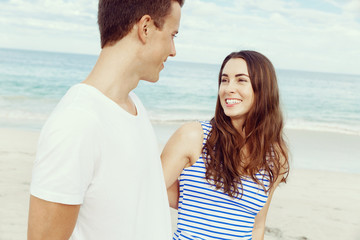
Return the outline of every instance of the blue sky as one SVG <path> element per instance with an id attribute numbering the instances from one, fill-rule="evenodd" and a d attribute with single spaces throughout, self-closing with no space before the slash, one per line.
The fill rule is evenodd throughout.
<path id="1" fill-rule="evenodd" d="M 276 68 L 339 73 L 360 74 L 360 0 L 186 0 L 182 13 L 180 32 L 176 39 L 177 55 L 174 60 L 213 63 L 220 63 L 227 54 L 233 51 L 244 49 L 250 49 L 260 51 L 271 59 Z M 0 47 L 50 51 L 83 53 L 96 55 L 100 52 L 99 35 L 96 21 L 97 9 L 97 0 L 0 0 Z"/>

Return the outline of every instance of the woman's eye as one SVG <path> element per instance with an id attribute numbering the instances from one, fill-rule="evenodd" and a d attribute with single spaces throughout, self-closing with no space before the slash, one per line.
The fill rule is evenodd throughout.
<path id="1" fill-rule="evenodd" d="M 221 79 L 221 82 L 227 82 L 227 79 Z"/>

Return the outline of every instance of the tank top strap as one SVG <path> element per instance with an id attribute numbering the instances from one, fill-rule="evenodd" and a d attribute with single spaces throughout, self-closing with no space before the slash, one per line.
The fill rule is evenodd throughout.
<path id="1" fill-rule="evenodd" d="M 204 146 L 207 140 L 208 136 L 209 135 L 212 128 L 212 126 L 210 122 L 211 121 L 200 121 L 203 131 L 203 146 Z"/>

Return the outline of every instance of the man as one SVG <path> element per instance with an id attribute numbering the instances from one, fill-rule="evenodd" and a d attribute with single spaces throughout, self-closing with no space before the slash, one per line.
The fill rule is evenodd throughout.
<path id="1" fill-rule="evenodd" d="M 171 222 L 166 192 L 155 134 L 141 102 L 132 91 L 140 80 L 156 82 L 167 58 L 176 54 L 173 38 L 178 31 L 183 0 L 100 0 L 98 16 L 102 50 L 97 62 L 92 71 L 84 81 L 70 88 L 49 118 L 41 132 L 36 160 L 34 165 L 31 190 L 28 230 L 28 239 L 75 239 L 79 240 L 142 239 L 167 240 L 171 238 Z"/>

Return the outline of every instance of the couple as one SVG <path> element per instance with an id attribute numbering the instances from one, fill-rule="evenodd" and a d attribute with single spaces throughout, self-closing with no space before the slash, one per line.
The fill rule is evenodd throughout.
<path id="1" fill-rule="evenodd" d="M 141 102 L 133 92 L 140 80 L 156 82 L 167 58 L 176 54 L 173 38 L 178 31 L 183 0 L 126 1 L 100 0 L 98 14 L 102 51 L 91 73 L 83 82 L 72 87 L 61 100 L 42 129 L 32 178 L 28 230 L 28 239 L 70 239 L 85 240 L 116 239 L 133 240 L 152 239 L 156 240 L 181 239 L 263 239 L 266 215 L 274 189 L 280 182 L 285 180 L 288 169 L 287 150 L 282 137 L 282 122 L 276 78 L 273 66 L 267 58 L 257 52 L 245 51 L 230 54 L 222 64 L 219 77 L 219 92 L 215 116 L 210 122 L 192 123 L 185 124 L 172 136 L 163 151 L 160 162 L 155 134 Z M 178 229 L 172 237 L 169 205 L 179 209 Z"/>

